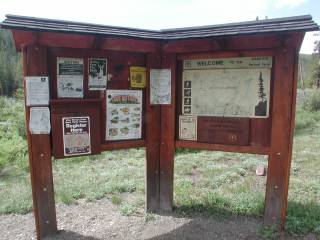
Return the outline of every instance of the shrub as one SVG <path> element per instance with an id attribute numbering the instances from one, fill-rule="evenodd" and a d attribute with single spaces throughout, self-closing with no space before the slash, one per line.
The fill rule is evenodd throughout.
<path id="1" fill-rule="evenodd" d="M 308 95 L 307 96 L 303 103 L 303 107 L 305 110 L 312 111 L 320 111 L 320 90 L 316 90 L 314 91 Z"/>

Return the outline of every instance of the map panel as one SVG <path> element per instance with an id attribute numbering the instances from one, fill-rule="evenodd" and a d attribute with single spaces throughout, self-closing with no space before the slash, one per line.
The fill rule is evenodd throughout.
<path id="1" fill-rule="evenodd" d="M 263 118 L 267 118 L 269 115 L 270 78 L 271 68 L 237 68 L 233 69 L 221 69 L 183 70 L 183 85 L 182 94 L 183 98 L 182 105 L 182 113 L 186 115 L 211 116 L 240 117 Z"/>

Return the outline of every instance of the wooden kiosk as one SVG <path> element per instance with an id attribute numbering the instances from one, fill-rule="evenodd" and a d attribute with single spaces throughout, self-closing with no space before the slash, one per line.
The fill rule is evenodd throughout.
<path id="1" fill-rule="evenodd" d="M 305 32 L 319 29 L 310 16 L 303 16 L 217 25 L 156 31 L 80 23 L 74 22 L 8 15 L 0 27 L 12 30 L 17 51 L 23 52 L 23 69 L 26 105 L 26 119 L 34 213 L 38 240 L 57 231 L 52 170 L 52 157 L 56 159 L 81 155 L 98 154 L 103 151 L 128 148 L 146 147 L 146 211 L 172 210 L 173 198 L 174 148 L 187 148 L 269 155 L 264 218 L 266 224 L 277 224 L 282 230 L 285 222 L 293 136 L 297 79 L 298 54 Z"/>

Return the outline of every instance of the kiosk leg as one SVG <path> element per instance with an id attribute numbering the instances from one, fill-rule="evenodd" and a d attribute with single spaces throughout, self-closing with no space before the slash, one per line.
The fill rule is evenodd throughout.
<path id="1" fill-rule="evenodd" d="M 275 225 L 280 227 L 280 231 L 284 229 L 287 205 L 288 188 L 289 182 L 291 158 L 294 124 L 295 103 L 296 93 L 294 90 L 296 86 L 296 80 L 295 71 L 293 66 L 296 66 L 294 49 L 280 49 L 275 57 L 275 74 L 273 90 L 274 92 L 272 112 L 271 151 L 268 161 L 268 170 L 266 191 L 264 220 L 266 225 Z"/>
<path id="2" fill-rule="evenodd" d="M 26 106 L 26 122 L 29 157 L 29 164 L 33 198 L 33 208 L 37 235 L 37 239 L 41 239 L 46 236 L 57 232 L 56 213 L 55 208 L 52 169 L 51 154 L 51 144 L 50 135 L 47 134 L 31 135 L 29 129 L 29 117 L 30 108 Z M 47 48 L 40 46 L 28 46 L 24 48 L 23 55 L 23 68 L 24 76 L 40 76 L 42 75 L 47 76 Z"/>

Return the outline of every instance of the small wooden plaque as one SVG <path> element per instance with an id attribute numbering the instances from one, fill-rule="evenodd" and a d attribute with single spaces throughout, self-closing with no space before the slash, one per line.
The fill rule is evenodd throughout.
<path id="1" fill-rule="evenodd" d="M 250 122 L 249 118 L 244 118 L 210 117 L 202 117 L 198 116 L 198 142 L 212 143 L 217 144 L 240 145 L 249 145 L 249 130 Z"/>

